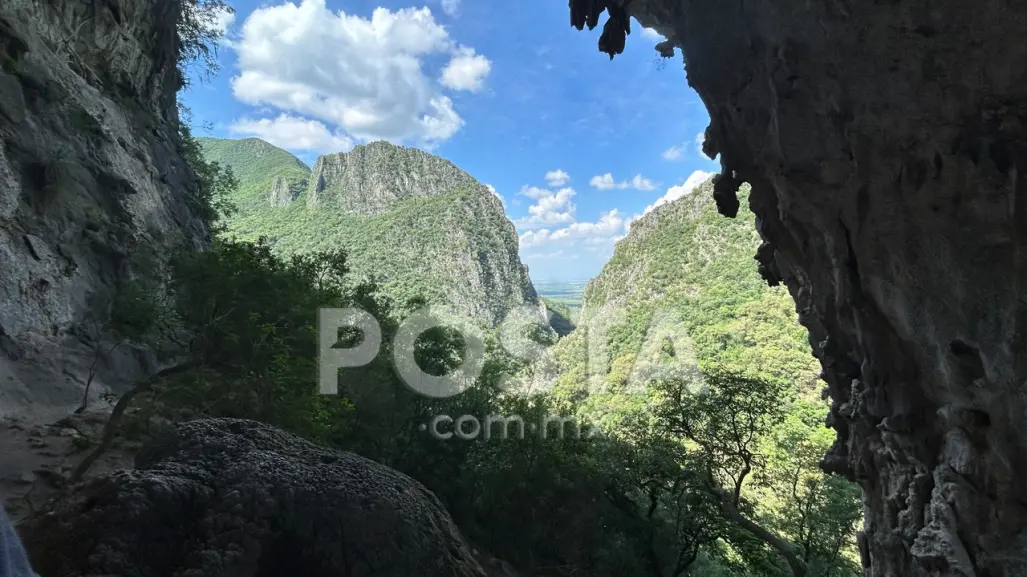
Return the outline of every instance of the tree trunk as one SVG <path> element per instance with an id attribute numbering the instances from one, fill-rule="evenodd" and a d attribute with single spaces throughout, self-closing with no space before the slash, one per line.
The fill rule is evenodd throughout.
<path id="1" fill-rule="evenodd" d="M 786 561 L 795 577 L 806 577 L 806 566 L 795 553 L 792 544 L 785 540 L 780 538 L 760 525 L 744 516 L 730 499 L 722 494 L 717 495 L 720 500 L 722 512 L 728 520 L 733 521 L 756 537 L 776 549 Z"/>

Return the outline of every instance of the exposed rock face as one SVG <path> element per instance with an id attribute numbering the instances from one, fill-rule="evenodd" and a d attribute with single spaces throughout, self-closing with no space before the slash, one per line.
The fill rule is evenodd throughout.
<path id="1" fill-rule="evenodd" d="M 232 200 L 241 210 L 228 221 L 231 233 L 252 241 L 264 235 L 275 239 L 276 249 L 285 255 L 319 250 L 345 249 L 354 277 L 374 276 L 402 306 L 410 297 L 423 297 L 430 304 L 443 305 L 483 326 L 494 327 L 504 321 L 512 310 L 521 309 L 538 322 L 545 322 L 545 310 L 531 282 L 526 267 L 520 262 L 518 236 L 498 197 L 467 173 L 447 160 L 416 149 L 378 142 L 356 147 L 352 152 L 319 156 L 312 172 L 290 153 L 257 139 L 236 140 L 203 138 L 206 159 L 231 166 L 241 185 Z"/>
<path id="2" fill-rule="evenodd" d="M 90 310 L 102 316 L 117 285 L 134 267 L 133 258 L 158 241 L 163 249 L 176 242 L 201 243 L 207 233 L 198 217 L 195 183 L 176 147 L 177 42 L 175 33 L 179 4 L 173 0 L 124 0 L 117 2 L 41 2 L 34 0 L 6 0 L 0 4 L 0 272 L 0 414 L 25 411 L 27 407 L 67 407 L 78 402 L 95 346 L 84 341 L 83 321 Z M 102 365 L 94 383 L 97 393 L 149 370 L 146 356 L 122 346 L 110 363 Z"/>
<path id="3" fill-rule="evenodd" d="M 876 577 L 1018 575 L 1027 573 L 1027 432 L 1027 342 L 1027 43 L 1027 6 L 1022 3 L 930 1 L 860 3 L 763 0 L 729 4 L 705 1 L 635 0 L 628 9 L 644 26 L 655 28 L 683 48 L 689 81 L 711 112 L 704 151 L 721 155 L 723 170 L 716 196 L 722 213 L 733 216 L 737 206 L 733 191 L 741 180 L 752 184 L 749 201 L 765 244 L 757 251 L 762 273 L 770 283 L 784 282 L 792 293 L 834 401 L 828 423 L 838 431 L 838 443 L 824 461 L 825 468 L 857 479 L 865 490 L 868 574 Z"/>
<path id="4" fill-rule="evenodd" d="M 462 187 L 480 186 L 472 177 L 449 161 L 417 149 L 397 146 L 381 141 L 355 147 L 351 152 L 326 155 L 318 158 L 313 169 L 307 200 L 313 206 L 327 203 L 346 212 L 367 215 L 378 214 L 387 210 L 398 201 L 410 198 L 440 195 Z"/>
<path id="5" fill-rule="evenodd" d="M 75 487 L 71 494 L 18 526 L 36 571 L 44 577 L 99 575 L 265 577 L 293 575 L 308 577 L 481 577 L 485 575 L 437 498 L 420 484 L 401 473 L 352 454 L 323 449 L 277 429 L 251 421 L 215 418 L 181 424 L 174 433 L 153 442 L 136 457 L 137 468 L 93 479 Z"/>
<path id="6" fill-rule="evenodd" d="M 289 204 L 294 200 L 290 190 L 290 184 L 283 176 L 276 176 L 273 181 L 271 190 L 269 194 L 269 202 L 270 206 L 276 208 L 285 206 Z"/>

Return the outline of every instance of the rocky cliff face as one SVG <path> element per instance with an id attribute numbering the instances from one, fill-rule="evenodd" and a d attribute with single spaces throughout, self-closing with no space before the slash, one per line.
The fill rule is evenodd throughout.
<path id="1" fill-rule="evenodd" d="M 117 2 L 47 2 L 12 0 L 0 3 L 0 271 L 0 414 L 26 411 L 28 407 L 66 408 L 79 402 L 96 347 L 106 339 L 102 331 L 90 331 L 91 317 L 103 320 L 119 282 L 132 273 L 134 260 L 158 239 L 163 248 L 174 242 L 202 243 L 207 232 L 199 219 L 194 180 L 178 151 L 176 93 L 178 86 L 176 25 L 179 7 L 174 0 L 124 0 Z M 115 387 L 151 369 L 148 356 L 123 346 L 109 363 L 101 363 L 94 383 L 98 392 L 108 385 Z"/>
<path id="2" fill-rule="evenodd" d="M 273 181 L 268 200 L 271 207 L 276 208 L 282 207 L 291 203 L 294 199 L 290 190 L 290 184 L 288 180 L 281 176 L 276 176 Z"/>
<path id="3" fill-rule="evenodd" d="M 289 153 L 257 139 L 236 140 L 201 138 L 207 159 L 229 165 L 241 183 L 233 201 L 243 209 L 228 224 L 233 235 L 252 240 L 265 236 L 273 238 L 279 251 L 286 254 L 344 248 L 355 276 L 374 276 L 401 305 L 412 297 L 424 297 L 429 303 L 445 305 L 489 328 L 499 325 L 511 310 L 527 304 L 539 321 L 544 321 L 546 312 L 520 259 L 517 234 L 497 197 L 479 182 L 447 160 L 416 149 L 379 142 L 358 146 L 350 152 L 320 156 L 311 170 Z"/>
<path id="4" fill-rule="evenodd" d="M 1027 377 L 1027 179 L 1027 43 L 1027 7 L 1023 3 L 928 1 L 862 3 L 767 0 L 728 4 L 704 1 L 636 0 L 628 9 L 643 25 L 656 28 L 684 53 L 688 79 L 711 112 L 704 150 L 723 162 L 716 195 L 721 212 L 732 217 L 738 208 L 734 191 L 742 180 L 751 184 L 750 204 L 765 242 L 758 251 L 761 272 L 771 284 L 785 283 L 793 294 L 834 403 L 827 420 L 839 437 L 823 467 L 858 480 L 865 490 L 866 573 L 875 577 L 1019 575 L 1027 571 L 1027 451 L 1025 381 Z"/>
<path id="5" fill-rule="evenodd" d="M 313 206 L 330 204 L 346 212 L 367 215 L 378 214 L 387 210 L 398 201 L 411 198 L 435 196 L 463 187 L 479 185 L 471 176 L 448 161 L 415 148 L 396 146 L 386 142 L 380 141 L 355 147 L 351 152 L 320 156 L 314 166 L 306 200 Z"/>

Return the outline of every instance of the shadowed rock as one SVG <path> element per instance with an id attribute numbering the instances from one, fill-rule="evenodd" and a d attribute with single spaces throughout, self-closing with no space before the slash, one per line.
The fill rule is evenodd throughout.
<path id="1" fill-rule="evenodd" d="M 353 454 L 324 449 L 287 433 L 250 420 L 211 419 L 180 424 L 174 432 L 150 444 L 137 456 L 135 470 L 122 471 L 79 484 L 68 496 L 25 520 L 19 528 L 36 570 L 43 577 L 64 577 L 93 575 L 211 577 L 330 577 L 484 577 L 483 573 L 438 499 L 419 483 L 398 472 Z"/>
<path id="2" fill-rule="evenodd" d="M 863 550 L 867 576 L 912 577 L 1027 575 L 1027 394 L 1027 76 L 1027 6 L 1023 2 L 930 0 L 810 3 L 803 0 L 757 0 L 735 3 L 664 0 L 607 1 L 626 5 L 629 15 L 668 39 L 659 49 L 666 56 L 672 44 L 683 52 L 688 78 L 710 113 L 703 151 L 722 163 L 713 196 L 722 214 L 733 217 L 740 205 L 734 192 L 743 180 L 752 186 L 748 201 L 764 243 L 757 253 L 761 275 L 772 284 L 785 283 L 793 296 L 833 401 L 827 422 L 837 433 L 837 443 L 823 461 L 824 469 L 857 480 L 865 490 L 866 514 Z"/>

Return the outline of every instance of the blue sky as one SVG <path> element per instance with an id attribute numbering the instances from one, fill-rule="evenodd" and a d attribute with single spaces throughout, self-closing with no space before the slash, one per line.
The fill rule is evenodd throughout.
<path id="1" fill-rule="evenodd" d="M 585 279 L 598 273 L 632 220 L 654 204 L 685 194 L 718 166 L 696 149 L 709 118 L 697 95 L 687 85 L 681 58 L 661 59 L 653 48 L 661 38 L 634 25 L 624 54 L 611 61 L 595 48 L 601 29 L 579 32 L 570 27 L 566 2 L 524 0 L 515 7 L 477 0 L 428 0 L 427 4 L 396 0 L 304 0 L 260 2 L 229 0 L 237 12 L 220 20 L 226 31 L 218 77 L 196 83 L 181 96 L 192 111 L 195 133 L 234 138 L 257 136 L 289 150 L 311 165 L 319 154 L 347 150 L 355 144 L 379 139 L 424 148 L 452 161 L 499 194 L 520 235 L 521 257 L 537 281 Z"/>

